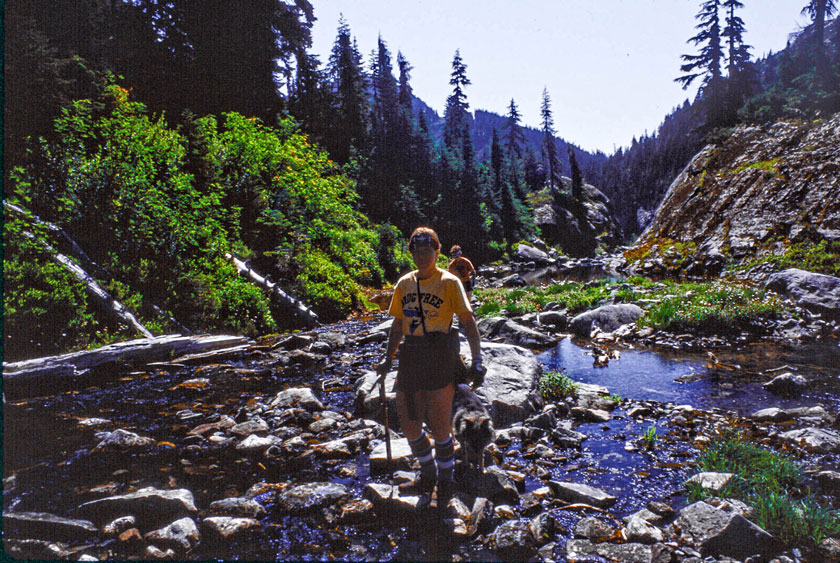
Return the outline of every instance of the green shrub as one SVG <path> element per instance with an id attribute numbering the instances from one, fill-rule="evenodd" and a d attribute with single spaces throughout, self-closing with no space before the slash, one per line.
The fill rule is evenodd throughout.
<path id="1" fill-rule="evenodd" d="M 578 386 L 565 372 L 550 370 L 542 373 L 538 385 L 538 392 L 543 399 L 547 401 L 553 401 L 575 396 L 577 392 Z"/>
<path id="2" fill-rule="evenodd" d="M 19 236 L 7 215 L 4 227 L 4 303 L 4 324 L 3 355 L 5 361 L 14 361 L 33 357 L 57 354 L 84 344 L 93 333 L 96 325 L 92 313 L 88 310 L 87 297 L 84 285 L 65 269 L 52 261 L 44 250 L 36 242 Z"/>

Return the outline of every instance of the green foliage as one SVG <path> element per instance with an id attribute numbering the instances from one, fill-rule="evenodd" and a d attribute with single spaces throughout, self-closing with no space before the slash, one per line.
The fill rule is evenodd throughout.
<path id="1" fill-rule="evenodd" d="M 722 281 L 699 283 L 685 283 L 670 286 L 659 294 L 662 298 L 647 309 L 644 316 L 636 322 L 640 325 L 676 332 L 688 329 L 693 330 L 725 333 L 742 329 L 755 319 L 774 316 L 782 311 L 782 303 L 778 297 L 764 290 Z"/>
<path id="2" fill-rule="evenodd" d="M 781 270 L 791 268 L 798 268 L 813 272 L 840 277 L 840 241 L 828 241 L 824 239 L 816 243 L 809 241 L 789 244 L 781 255 L 773 254 L 746 262 L 738 269 L 749 269 L 764 263 L 772 264 L 775 270 Z"/>
<path id="3" fill-rule="evenodd" d="M 659 441 L 659 435 L 658 437 L 657 429 L 655 425 L 650 425 L 645 431 L 642 437 L 642 442 L 646 449 L 653 449 Z"/>
<path id="4" fill-rule="evenodd" d="M 565 372 L 550 370 L 542 373 L 538 385 L 537 391 L 544 400 L 549 401 L 561 400 L 567 397 L 574 397 L 577 393 L 578 385 Z"/>
<path id="5" fill-rule="evenodd" d="M 10 198 L 64 229 L 109 276 L 102 284 L 141 320 L 165 331 L 170 316 L 194 330 L 222 330 L 254 335 L 279 328 L 267 295 L 240 278 L 223 254 L 233 251 L 258 263 L 261 273 L 269 274 L 304 302 L 311 303 L 326 321 L 344 315 L 357 303 L 361 285 L 381 286 L 385 278 L 380 258 L 395 271 L 407 262 L 398 233 L 390 226 L 374 231 L 356 207 L 358 198 L 352 181 L 341 173 L 325 154 L 312 146 L 291 119 L 280 120 L 276 129 L 234 113 L 227 114 L 220 126 L 215 117 L 188 117 L 182 131 L 170 127 L 162 117 L 153 117 L 122 88 L 109 85 L 100 99 L 75 101 L 55 122 L 56 142 L 41 142 L 38 165 L 16 169 L 11 176 Z M 49 261 L 44 251 L 27 243 L 21 227 L 11 220 L 5 228 L 7 281 L 6 306 L 7 339 L 19 344 L 33 339 L 61 350 L 118 337 L 121 327 L 103 327 L 97 337 L 82 287 Z M 149 314 L 151 303 L 163 309 L 163 315 Z"/>
<path id="6" fill-rule="evenodd" d="M 13 361 L 33 356 L 51 355 L 76 346 L 85 339 L 85 334 L 94 331 L 96 325 L 92 315 L 88 310 L 86 292 L 83 284 L 64 268 L 52 261 L 44 245 L 49 243 L 47 234 L 10 213 L 6 213 L 4 223 L 4 268 L 3 277 L 4 337 L 3 348 L 4 360 Z M 33 238 L 26 236 L 24 232 L 30 233 Z"/>
<path id="7" fill-rule="evenodd" d="M 606 281 L 599 281 L 585 284 L 574 282 L 564 282 L 541 287 L 531 286 L 517 289 L 501 288 L 476 289 L 475 294 L 481 305 L 476 312 L 479 316 L 493 316 L 503 311 L 508 314 L 513 316 L 531 312 L 539 311 L 549 303 L 557 303 L 560 307 L 568 308 L 570 313 L 577 313 L 592 307 L 604 299 L 610 296 L 611 292 Z M 625 289 L 619 298 L 629 297 L 633 294 Z"/>
<path id="8" fill-rule="evenodd" d="M 824 537 L 835 536 L 840 532 L 840 511 L 820 505 L 816 498 L 810 494 L 804 480 L 802 470 L 791 458 L 760 447 L 739 433 L 728 431 L 716 436 L 696 461 L 699 470 L 734 473 L 734 479 L 720 493 L 713 493 L 696 486 L 690 488 L 689 500 L 694 501 L 713 495 L 741 499 L 756 509 L 753 518 L 758 525 L 789 545 L 817 545 Z"/>

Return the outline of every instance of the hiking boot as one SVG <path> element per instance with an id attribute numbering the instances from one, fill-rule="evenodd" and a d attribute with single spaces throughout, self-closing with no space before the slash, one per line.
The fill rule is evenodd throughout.
<path id="1" fill-rule="evenodd" d="M 435 489 L 436 472 L 422 472 L 415 479 L 409 482 L 400 484 L 398 487 L 401 493 L 414 493 L 419 494 L 430 493 Z"/>
<path id="2" fill-rule="evenodd" d="M 454 480 L 437 480 L 437 507 L 439 511 L 445 510 L 453 496 L 454 492 Z"/>

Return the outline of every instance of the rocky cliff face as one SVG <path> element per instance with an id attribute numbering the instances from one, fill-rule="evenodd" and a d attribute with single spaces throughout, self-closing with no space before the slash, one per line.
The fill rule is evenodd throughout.
<path id="1" fill-rule="evenodd" d="M 717 274 L 726 262 L 740 262 L 772 253 L 782 253 L 790 244 L 808 241 L 840 241 L 840 113 L 830 118 L 811 121 L 785 121 L 766 126 L 741 126 L 724 142 L 707 146 L 697 154 L 671 185 L 652 222 L 634 246 L 625 255 L 634 271 L 649 273 L 664 273 L 668 270 L 709 274 Z"/>
<path id="2" fill-rule="evenodd" d="M 589 184 L 584 184 L 582 201 L 577 201 L 569 195 L 558 191 L 554 193 L 552 203 L 544 205 L 535 209 L 535 222 L 539 227 L 542 238 L 551 245 L 559 247 L 566 255 L 576 257 L 592 256 L 598 246 L 613 247 L 621 237 L 620 230 L 614 219 L 614 215 L 609 199 L 600 190 Z M 563 182 L 567 185 L 571 185 L 571 179 L 563 177 Z"/>

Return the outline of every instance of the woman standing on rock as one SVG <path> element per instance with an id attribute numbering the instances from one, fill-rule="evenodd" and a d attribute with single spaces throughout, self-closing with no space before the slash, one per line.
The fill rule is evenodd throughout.
<path id="1" fill-rule="evenodd" d="M 409 248 L 417 269 L 400 278 L 395 287 L 389 311 L 395 317 L 391 327 L 386 354 L 377 368 L 380 373 L 388 371 L 399 347 L 400 360 L 395 387 L 397 391 L 397 410 L 402 430 L 421 466 L 420 476 L 411 486 L 422 492 L 432 492 L 437 481 L 437 505 L 440 510 L 447 505 L 453 491 L 454 445 L 451 430 L 451 412 L 455 386 L 454 381 L 459 350 L 458 332 L 451 329 L 453 314 L 457 315 L 461 326 L 465 328 L 472 356 L 473 385 L 477 386 L 483 379 L 484 369 L 481 364 L 480 338 L 473 313 L 462 285 L 454 275 L 437 267 L 436 263 L 441 246 L 436 232 L 429 227 L 419 227 L 413 232 L 409 240 Z M 434 438 L 434 457 L 431 443 L 423 427 L 424 419 Z"/>

